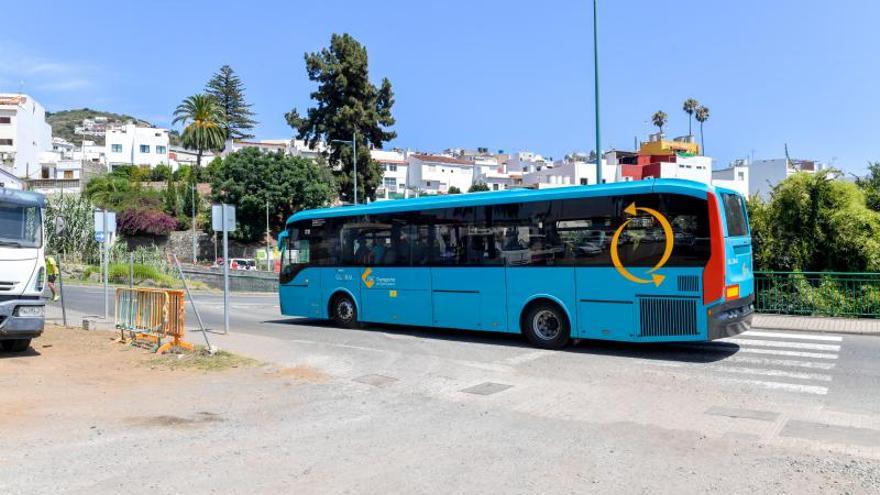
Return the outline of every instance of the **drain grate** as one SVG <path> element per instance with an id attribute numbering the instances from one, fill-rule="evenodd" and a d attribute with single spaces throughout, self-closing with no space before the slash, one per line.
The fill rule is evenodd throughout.
<path id="1" fill-rule="evenodd" d="M 512 387 L 512 385 L 492 382 L 486 382 L 461 390 L 461 392 L 477 395 L 482 395 L 486 396 L 501 392 Z"/>

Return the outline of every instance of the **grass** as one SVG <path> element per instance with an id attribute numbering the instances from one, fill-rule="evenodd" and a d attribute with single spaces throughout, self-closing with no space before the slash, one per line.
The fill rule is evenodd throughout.
<path id="1" fill-rule="evenodd" d="M 171 353 L 153 356 L 144 363 L 151 368 L 161 368 L 176 371 L 180 370 L 216 372 L 240 368 L 252 368 L 264 365 L 260 361 L 221 350 L 211 355 L 204 347 L 197 347 L 195 351 L 178 354 Z"/>

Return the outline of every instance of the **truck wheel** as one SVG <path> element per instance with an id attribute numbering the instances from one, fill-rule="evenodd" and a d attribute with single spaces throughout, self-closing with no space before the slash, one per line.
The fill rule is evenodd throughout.
<path id="1" fill-rule="evenodd" d="M 16 339 L 14 340 L 6 340 L 0 341 L 0 345 L 2 345 L 2 349 L 7 352 L 24 352 L 29 348 L 31 343 L 31 339 Z"/>
<path id="2" fill-rule="evenodd" d="M 354 328 L 358 326 L 357 317 L 357 309 L 353 300 L 347 295 L 341 294 L 334 297 L 331 304 L 331 315 L 332 319 L 336 325 L 345 328 Z"/>
<path id="3" fill-rule="evenodd" d="M 523 323 L 523 332 L 531 343 L 536 346 L 547 349 L 560 349 L 566 346 L 570 339 L 570 328 L 568 320 L 565 314 L 557 305 L 547 302 L 541 302 L 532 306 L 525 316 Z"/>

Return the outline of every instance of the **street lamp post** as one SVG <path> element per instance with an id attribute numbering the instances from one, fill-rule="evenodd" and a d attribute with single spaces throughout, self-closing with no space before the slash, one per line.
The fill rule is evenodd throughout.
<path id="1" fill-rule="evenodd" d="M 351 140 L 345 140 L 335 139 L 330 141 L 333 142 L 351 144 L 352 148 L 353 156 L 353 204 L 358 204 L 357 185 L 358 180 L 357 169 L 357 161 L 356 138 L 356 131 L 353 131 L 353 135 Z"/>
<path id="2" fill-rule="evenodd" d="M 602 168 L 600 132 L 600 119 L 599 96 L 599 73 L 598 50 L 598 0 L 593 0 L 593 17 L 594 39 L 594 77 L 595 99 L 595 128 L 597 184 L 601 184 L 603 180 L 602 177 Z"/>

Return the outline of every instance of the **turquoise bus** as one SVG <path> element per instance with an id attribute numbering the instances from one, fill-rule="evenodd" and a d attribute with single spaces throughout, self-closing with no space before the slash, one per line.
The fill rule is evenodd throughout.
<path id="1" fill-rule="evenodd" d="M 302 211 L 291 216 L 281 237 L 282 265 L 279 277 L 280 308 L 284 315 L 330 320 L 343 327 L 372 323 L 520 333 L 539 348 L 562 348 L 572 339 L 597 339 L 638 342 L 705 341 L 737 334 L 749 329 L 754 308 L 751 239 L 744 199 L 737 192 L 685 180 L 658 179 L 538 190 L 518 190 L 426 197 Z"/>

